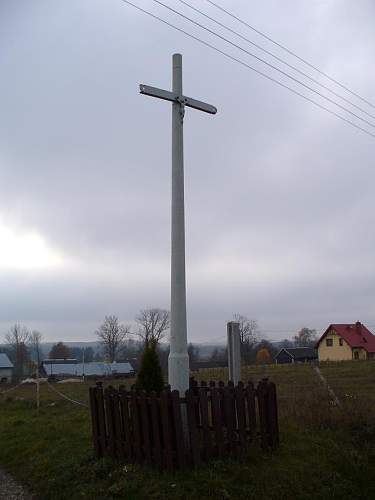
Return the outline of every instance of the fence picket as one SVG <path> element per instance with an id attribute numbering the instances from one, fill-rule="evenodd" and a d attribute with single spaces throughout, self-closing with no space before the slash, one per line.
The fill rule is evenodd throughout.
<path id="1" fill-rule="evenodd" d="M 212 452 L 211 435 L 209 424 L 208 403 L 207 393 L 206 386 L 202 386 L 199 391 L 199 403 L 201 419 L 201 428 L 202 436 L 203 452 L 204 458 L 208 460 L 212 456 Z"/>
<path id="2" fill-rule="evenodd" d="M 134 455 L 135 461 L 139 463 L 143 463 L 143 459 L 141 438 L 141 434 L 139 414 L 138 400 L 138 396 L 136 391 L 131 391 L 130 397 L 131 407 L 131 416 L 133 433 L 134 441 Z"/>
<path id="3" fill-rule="evenodd" d="M 267 379 L 263 379 L 263 380 L 259 382 L 257 389 L 258 408 L 259 414 L 260 429 L 261 439 L 261 445 L 264 450 L 268 449 L 269 445 L 269 431 L 267 411 L 267 395 L 268 391 L 267 384 L 268 386 Z"/>
<path id="4" fill-rule="evenodd" d="M 116 454 L 117 458 L 121 459 L 125 458 L 124 440 L 123 429 L 121 422 L 120 405 L 120 399 L 118 391 L 112 389 L 111 393 L 113 416 L 114 431 L 115 445 Z"/>
<path id="5" fill-rule="evenodd" d="M 159 402 L 157 398 L 156 392 L 151 392 L 150 397 L 151 423 L 152 421 L 152 453 L 154 461 L 159 467 L 162 467 L 162 453 L 161 442 L 160 423 L 160 419 Z"/>
<path id="6" fill-rule="evenodd" d="M 196 408 L 197 404 L 196 402 L 196 398 L 194 394 L 194 389 L 189 389 L 186 393 L 187 414 L 189 430 L 190 444 L 190 448 L 192 464 L 196 467 L 201 464 L 200 449 L 199 438 L 197 426 L 196 415 Z"/>
<path id="7" fill-rule="evenodd" d="M 216 450 L 218 457 L 223 457 L 224 453 L 223 428 L 222 414 L 220 405 L 221 401 L 221 395 L 217 388 L 213 387 L 211 390 L 211 399 L 212 417 L 212 421 L 215 434 Z"/>
<path id="8" fill-rule="evenodd" d="M 93 441 L 95 453 L 96 457 L 100 458 L 103 454 L 99 437 L 99 420 L 98 416 L 97 393 L 97 387 L 90 387 L 89 392 L 90 402 L 91 416 L 93 435 Z"/>
<path id="9" fill-rule="evenodd" d="M 268 422 L 269 430 L 268 428 L 269 436 L 269 445 L 272 449 L 276 449 L 279 445 L 279 437 L 278 420 L 277 407 L 276 388 L 274 383 L 268 382 L 267 407 Z"/>
<path id="10" fill-rule="evenodd" d="M 151 454 L 150 431 L 150 427 L 148 407 L 146 395 L 146 391 L 142 391 L 139 397 L 139 406 L 141 422 L 141 430 L 143 445 L 143 451 L 144 459 L 146 463 L 151 463 Z"/>
<path id="11" fill-rule="evenodd" d="M 135 461 L 134 460 L 133 447 L 132 430 L 131 425 L 131 420 L 129 412 L 130 411 L 128 397 L 128 392 L 122 387 L 119 392 L 119 396 L 121 411 L 122 422 L 124 441 L 124 452 L 125 458 L 131 462 Z"/>
<path id="12" fill-rule="evenodd" d="M 240 381 L 238 385 L 235 389 L 235 397 L 237 420 L 237 427 L 238 431 L 239 443 L 240 444 L 239 449 L 241 452 L 244 450 L 246 442 L 246 425 L 245 408 L 244 389 L 243 385 Z"/>
<path id="13" fill-rule="evenodd" d="M 175 438 L 176 448 L 177 462 L 179 467 L 182 468 L 185 464 L 185 452 L 184 439 L 183 426 L 181 412 L 186 410 L 186 406 L 181 403 L 179 393 L 179 392 L 175 390 L 171 392 L 172 412 L 174 424 Z"/>
<path id="14" fill-rule="evenodd" d="M 102 455 L 107 454 L 107 440 L 106 421 L 104 405 L 104 401 L 103 390 L 101 383 L 97 384 L 97 402 L 98 414 L 99 424 L 98 428 L 99 432 L 99 440 L 101 445 Z"/>
<path id="15" fill-rule="evenodd" d="M 256 432 L 256 413 L 255 392 L 253 382 L 249 381 L 246 387 L 245 392 L 245 396 L 247 405 L 247 411 L 248 429 L 250 438 L 253 438 Z"/>
<path id="16" fill-rule="evenodd" d="M 234 424 L 234 417 L 232 400 L 232 387 L 229 386 L 224 388 L 223 394 L 223 398 L 225 415 L 225 421 L 227 432 L 227 446 L 229 451 L 234 451 L 236 447 L 235 439 Z"/>
<path id="17" fill-rule="evenodd" d="M 164 458 L 165 464 L 168 470 L 173 470 L 173 454 L 171 428 L 169 414 L 169 409 L 170 392 L 167 390 L 163 390 L 160 395 L 161 407 L 161 416 L 162 428 L 164 451 Z"/>

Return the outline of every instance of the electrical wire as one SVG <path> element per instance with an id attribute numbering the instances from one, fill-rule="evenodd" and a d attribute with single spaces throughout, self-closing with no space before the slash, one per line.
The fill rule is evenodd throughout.
<path id="1" fill-rule="evenodd" d="M 375 128 L 375 124 L 372 123 L 353 112 L 320 92 L 301 81 L 264 59 L 256 55 L 239 45 L 204 25 L 180 12 L 159 0 L 151 0 L 155 3 L 178 15 L 179 16 L 197 26 L 238 49 L 274 70 L 317 95 L 322 98 L 370 126 Z"/>
<path id="2" fill-rule="evenodd" d="M 216 19 L 210 16 L 201 10 L 195 7 L 184 0 L 177 0 L 182 4 L 186 6 L 220 26 L 257 48 L 298 73 L 305 77 L 344 101 L 368 116 L 375 119 L 375 116 L 369 113 L 365 110 L 351 101 L 320 82 L 295 66 L 294 66 L 253 41 L 242 35 Z"/>
<path id="3" fill-rule="evenodd" d="M 245 67 L 295 94 L 300 97 L 313 104 L 317 107 L 329 113 L 357 129 L 374 138 L 375 138 L 375 134 L 369 131 L 350 120 L 344 117 L 301 93 L 261 71 L 251 66 L 245 62 L 220 49 L 196 36 L 180 28 L 151 12 L 135 4 L 128 0 L 119 0 L 130 6 L 160 22 L 187 36 L 219 53 L 229 59 Z"/>
<path id="4" fill-rule="evenodd" d="M 236 20 L 261 36 L 274 44 L 313 69 L 331 81 L 367 104 L 373 108 L 375 108 L 375 105 L 355 92 L 350 89 L 346 86 L 338 81 L 309 62 L 305 59 L 299 56 L 294 52 L 264 33 L 235 15 L 229 11 L 220 6 L 211 0 L 206 0 L 207 2 Z"/>

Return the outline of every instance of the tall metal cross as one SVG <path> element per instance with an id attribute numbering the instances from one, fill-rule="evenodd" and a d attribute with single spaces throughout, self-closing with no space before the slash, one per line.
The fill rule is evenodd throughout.
<path id="1" fill-rule="evenodd" d="M 179 390 L 182 395 L 189 387 L 189 361 L 187 349 L 186 295 L 185 268 L 185 228 L 184 205 L 184 174 L 183 151 L 183 123 L 185 107 L 190 107 L 211 114 L 216 114 L 217 109 L 210 105 L 183 95 L 182 86 L 182 56 L 178 54 L 173 54 L 173 63 L 172 92 L 140 84 L 140 93 L 172 102 L 172 221 L 171 240 L 172 244 L 171 253 L 171 319 L 170 352 L 168 362 L 168 377 L 172 390 Z"/>

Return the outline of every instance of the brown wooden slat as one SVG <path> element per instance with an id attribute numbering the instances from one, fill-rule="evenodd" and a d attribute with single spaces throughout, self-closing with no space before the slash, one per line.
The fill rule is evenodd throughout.
<path id="1" fill-rule="evenodd" d="M 234 429 L 234 418 L 235 416 L 234 411 L 234 407 L 233 388 L 230 386 L 226 386 L 223 391 L 223 397 L 225 416 L 225 421 L 227 432 L 227 444 L 229 451 L 236 451 L 236 435 Z"/>
<path id="2" fill-rule="evenodd" d="M 239 383 L 235 390 L 236 415 L 237 417 L 237 427 L 239 442 L 239 448 L 240 452 L 244 452 L 246 445 L 246 426 L 245 401 L 243 384 Z"/>
<path id="3" fill-rule="evenodd" d="M 190 456 L 193 466 L 197 467 L 197 466 L 201 464 L 200 447 L 199 438 L 196 419 L 196 407 L 197 403 L 196 398 L 194 394 L 194 389 L 186 391 L 186 396 L 187 414 L 189 430 L 190 444 Z"/>
<path id="4" fill-rule="evenodd" d="M 202 386 L 199 392 L 199 402 L 201 418 L 202 433 L 203 455 L 207 461 L 212 456 L 213 452 L 211 438 L 211 432 L 209 426 L 208 403 L 207 392 L 205 386 Z"/>
<path id="5" fill-rule="evenodd" d="M 151 444 L 150 439 L 151 423 L 149 419 L 147 399 L 146 392 L 142 391 L 139 397 L 139 405 L 141 420 L 141 425 L 142 429 L 141 430 L 143 445 L 143 451 L 145 462 L 149 464 L 151 463 Z"/>
<path id="6" fill-rule="evenodd" d="M 134 455 L 135 461 L 141 464 L 143 461 L 142 444 L 141 437 L 140 420 L 139 415 L 138 396 L 136 391 L 131 391 L 130 399 L 131 405 L 131 416 L 133 433 L 134 445 Z"/>
<path id="7" fill-rule="evenodd" d="M 212 421 L 215 434 L 215 441 L 217 454 L 220 458 L 224 456 L 223 426 L 222 415 L 220 404 L 221 394 L 217 388 L 211 388 L 211 399 L 212 417 Z"/>
<path id="8" fill-rule="evenodd" d="M 168 471 L 173 470 L 173 455 L 172 432 L 171 425 L 169 415 L 169 404 L 170 394 L 169 390 L 163 390 L 160 395 L 160 401 L 162 429 L 163 438 L 164 458 L 164 462 Z"/>
<path id="9" fill-rule="evenodd" d="M 128 395 L 129 393 L 122 387 L 119 392 L 119 396 L 121 409 L 122 425 L 123 430 L 124 442 L 123 446 L 125 457 L 128 461 L 132 462 L 134 461 L 133 446 L 133 437 L 131 425 L 131 421 L 129 404 Z"/>
<path id="10" fill-rule="evenodd" d="M 157 398 L 156 392 L 151 392 L 150 397 L 150 405 L 152 428 L 152 452 L 153 462 L 161 468 L 163 464 L 162 457 L 161 440 L 160 423 L 160 419 L 159 402 Z"/>
<path id="11" fill-rule="evenodd" d="M 108 452 L 111 457 L 115 459 L 116 457 L 116 440 L 114 424 L 114 420 L 112 398 L 112 387 L 110 386 L 104 390 L 104 394 L 105 410 L 107 427 L 108 435 Z"/>
<path id="12" fill-rule="evenodd" d="M 112 404 L 114 425 L 115 441 L 116 454 L 117 458 L 121 459 L 125 459 L 124 439 L 123 428 L 121 420 L 120 405 L 120 399 L 118 390 L 113 390 L 111 395 L 112 399 Z"/>
<path id="13" fill-rule="evenodd" d="M 180 402 L 179 391 L 175 390 L 171 392 L 172 414 L 174 423 L 175 439 L 176 444 L 177 462 L 179 467 L 182 468 L 185 464 L 185 442 L 183 425 L 182 414 L 184 412 L 186 417 L 186 404 Z M 185 417 L 185 424 L 187 422 Z"/>
<path id="14" fill-rule="evenodd" d="M 97 388 L 97 394 L 96 394 L 98 414 L 98 422 L 99 438 L 101 445 L 102 454 L 105 455 L 108 453 L 107 446 L 107 442 L 108 440 L 107 435 L 106 422 L 104 404 L 104 398 L 102 385 L 98 383 Z"/>
<path id="15" fill-rule="evenodd" d="M 256 404 L 255 395 L 256 395 L 253 384 L 250 380 L 245 389 L 245 394 L 247 410 L 247 425 L 249 433 L 250 438 L 254 437 L 256 433 L 257 420 L 256 419 Z"/>
<path id="16" fill-rule="evenodd" d="M 267 380 L 263 380 L 259 382 L 257 389 L 258 408 L 259 416 L 260 429 L 261 439 L 261 445 L 263 449 L 268 449 L 269 443 L 268 433 L 267 410 Z"/>
<path id="17" fill-rule="evenodd" d="M 277 407 L 276 388 L 274 383 L 268 382 L 267 402 L 267 406 L 268 418 L 267 418 L 269 429 L 268 428 L 269 440 L 269 446 L 273 449 L 278 448 L 279 444 L 278 414 Z"/>
<path id="18" fill-rule="evenodd" d="M 226 417 L 224 405 L 224 389 L 225 385 L 224 382 L 220 381 L 218 382 L 220 398 L 220 402 L 221 418 L 223 427 L 226 427 Z"/>
<path id="19" fill-rule="evenodd" d="M 91 416 L 92 428 L 92 434 L 95 453 L 95 456 L 99 458 L 103 456 L 101 448 L 101 445 L 99 437 L 99 422 L 98 418 L 97 395 L 97 387 L 90 387 L 89 391 L 90 403 Z"/>

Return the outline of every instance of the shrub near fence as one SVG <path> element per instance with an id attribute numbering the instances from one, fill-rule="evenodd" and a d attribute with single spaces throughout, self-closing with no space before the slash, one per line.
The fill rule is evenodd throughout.
<path id="1" fill-rule="evenodd" d="M 196 466 L 214 457 L 221 458 L 231 453 L 239 457 L 260 433 L 262 449 L 276 449 L 279 443 L 276 394 L 275 385 L 264 378 L 255 390 L 251 381 L 246 385 L 240 382 L 236 387 L 230 383 L 226 386 L 221 382 L 217 385 L 212 381 L 208 386 L 203 381 L 199 387 L 195 382 L 186 393 L 185 398 L 180 398 L 178 391 L 163 390 L 160 394 L 137 391 L 126 391 L 122 386 L 118 390 L 112 387 L 103 390 L 100 383 L 90 389 L 90 403 L 94 446 L 97 457 L 109 456 L 115 459 L 124 460 L 132 463 L 147 464 L 171 470 L 191 465 Z"/>

